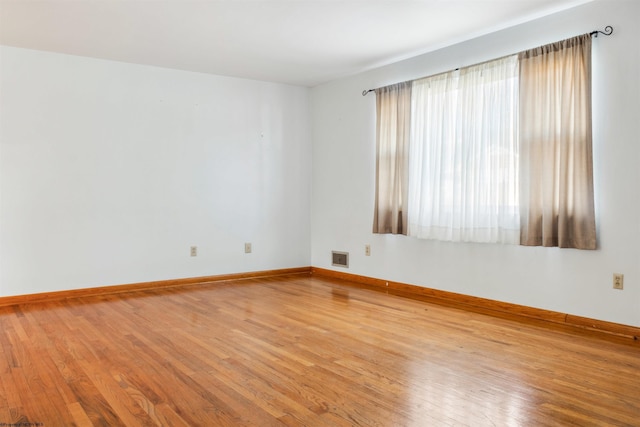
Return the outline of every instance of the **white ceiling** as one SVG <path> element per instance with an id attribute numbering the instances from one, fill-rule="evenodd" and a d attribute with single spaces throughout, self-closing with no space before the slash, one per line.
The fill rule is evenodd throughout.
<path id="1" fill-rule="evenodd" d="M 593 0 L 256 0 L 0 0 L 0 44 L 12 46 L 215 74 L 308 86 L 312 86 L 420 54 L 588 2 Z"/>

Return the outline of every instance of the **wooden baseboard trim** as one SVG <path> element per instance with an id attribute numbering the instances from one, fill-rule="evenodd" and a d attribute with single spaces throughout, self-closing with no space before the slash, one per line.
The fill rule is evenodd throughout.
<path id="1" fill-rule="evenodd" d="M 234 281 L 248 279 L 303 274 L 310 274 L 311 267 L 293 268 L 240 273 L 167 280 L 118 285 L 76 289 L 23 295 L 0 297 L 0 306 L 4 306 L 43 302 L 100 295 L 139 291 L 153 289 L 190 286 L 217 282 Z"/>
<path id="2" fill-rule="evenodd" d="M 457 307 L 473 311 L 489 314 L 497 314 L 529 318 L 625 337 L 635 340 L 640 339 L 640 328 L 616 323 L 586 318 L 568 314 L 509 303 L 429 288 L 419 286 L 358 275 L 327 269 L 312 267 L 310 274 L 314 275 L 340 279 L 395 294 L 438 304 Z"/>
<path id="3" fill-rule="evenodd" d="M 397 295 L 489 314 L 530 318 L 629 338 L 640 341 L 640 328 L 626 325 L 509 303 L 397 282 L 315 267 L 299 267 L 293 268 L 197 277 L 106 286 L 2 297 L 0 297 L 0 306 L 6 306 L 109 294 L 113 294 L 163 288 L 181 287 L 258 278 L 308 274 L 338 279 L 363 285 Z"/>

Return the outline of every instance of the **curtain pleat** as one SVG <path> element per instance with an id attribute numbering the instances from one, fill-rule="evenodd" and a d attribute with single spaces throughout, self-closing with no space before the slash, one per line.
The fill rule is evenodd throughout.
<path id="1" fill-rule="evenodd" d="M 407 234 L 408 151 L 411 113 L 411 83 L 401 83 L 381 88 L 376 90 L 377 130 L 377 152 L 375 200 L 373 232 L 381 234 Z"/>
<path id="2" fill-rule="evenodd" d="M 596 249 L 596 235 L 593 190 L 591 92 L 591 38 L 589 34 L 580 36 L 519 53 L 520 69 L 519 112 L 520 176 L 520 221 L 521 227 L 520 244 L 533 246 L 557 246 L 565 248 Z"/>

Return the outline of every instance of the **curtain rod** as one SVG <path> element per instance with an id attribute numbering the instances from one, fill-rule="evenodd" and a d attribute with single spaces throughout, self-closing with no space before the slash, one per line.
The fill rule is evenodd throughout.
<path id="1" fill-rule="evenodd" d="M 598 37 L 598 34 L 602 34 L 606 36 L 610 36 L 613 32 L 613 27 L 609 25 L 604 28 L 604 31 L 596 30 L 593 31 L 589 33 L 591 37 Z M 375 92 L 376 89 L 369 89 L 367 90 L 363 90 L 362 92 L 362 96 L 366 96 L 367 94 L 371 92 Z"/>

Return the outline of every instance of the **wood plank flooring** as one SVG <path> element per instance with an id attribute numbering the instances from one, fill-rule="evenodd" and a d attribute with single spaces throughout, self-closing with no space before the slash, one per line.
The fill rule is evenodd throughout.
<path id="1" fill-rule="evenodd" d="M 533 321 L 515 321 L 404 298 L 326 278 L 298 275 L 81 298 L 0 308 L 0 425 L 81 426 L 588 426 L 640 426 L 640 345 L 630 340 L 605 337 Z"/>

